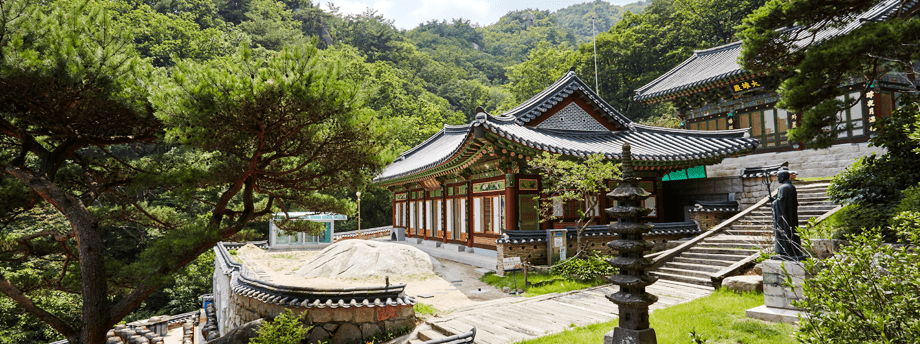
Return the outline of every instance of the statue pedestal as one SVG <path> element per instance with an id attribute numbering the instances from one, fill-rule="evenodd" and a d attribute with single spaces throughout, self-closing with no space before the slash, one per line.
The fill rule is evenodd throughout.
<path id="1" fill-rule="evenodd" d="M 809 276 L 801 262 L 793 261 L 765 260 L 763 264 L 763 285 L 765 305 L 747 310 L 745 314 L 749 317 L 767 321 L 798 324 L 798 314 L 808 315 L 790 303 L 803 297 L 801 283 Z M 793 288 L 783 286 L 788 275 L 792 280 Z"/>
<path id="2" fill-rule="evenodd" d="M 657 341 L 654 329 L 651 328 L 643 330 L 636 330 L 626 329 L 618 326 L 613 330 L 605 334 L 604 339 L 604 344 L 657 344 Z"/>

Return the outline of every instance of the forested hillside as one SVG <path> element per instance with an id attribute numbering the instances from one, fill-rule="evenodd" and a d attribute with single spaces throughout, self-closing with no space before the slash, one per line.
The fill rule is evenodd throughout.
<path id="1" fill-rule="evenodd" d="M 573 68 L 589 84 L 596 82 L 591 20 L 597 21 L 597 79 L 600 95 L 631 118 L 667 126 L 679 125 L 664 105 L 647 106 L 631 101 L 633 91 L 699 50 L 736 40 L 734 27 L 764 0 L 652 0 L 618 7 L 598 0 L 554 11 L 527 9 L 509 12 L 494 24 L 480 27 L 465 19 L 430 21 L 410 30 L 397 30 L 391 21 L 371 9 L 359 15 L 344 15 L 337 8 L 303 0 L 10 0 L 0 1 L 0 112 L 6 141 L 0 147 L 2 164 L 29 164 L 36 145 L 84 145 L 65 154 L 87 154 L 78 160 L 52 154 L 41 158 L 60 158 L 50 170 L 52 183 L 64 183 L 66 191 L 96 198 L 90 216 L 99 216 L 106 249 L 103 279 L 109 279 L 106 305 L 127 296 L 147 271 L 158 271 L 155 293 L 145 281 L 143 296 L 124 308 L 133 310 L 124 320 L 196 309 L 199 295 L 210 290 L 211 263 L 206 255 L 197 260 L 175 261 L 174 255 L 203 235 L 192 230 L 175 239 L 163 233 L 209 219 L 216 225 L 234 224 L 231 240 L 258 239 L 264 235 L 266 215 L 253 216 L 251 206 L 266 207 L 264 211 L 319 210 L 318 204 L 330 204 L 353 218 L 336 226 L 337 230 L 355 229 L 354 192 L 362 189 L 362 228 L 390 225 L 390 193 L 368 184 L 381 165 L 449 124 L 469 123 L 479 105 L 495 116 L 532 96 Z M 293 78 L 328 83 L 342 98 L 323 93 L 317 104 L 339 107 L 355 118 L 333 121 L 335 130 L 317 129 L 315 135 L 347 129 L 367 147 L 338 147 L 351 157 L 342 164 L 365 162 L 343 182 L 319 175 L 307 190 L 299 174 L 269 177 L 262 188 L 226 172 L 247 164 L 226 162 L 244 156 L 252 144 L 240 140 L 261 124 L 248 122 L 250 113 L 265 113 L 260 121 L 283 115 L 287 108 L 270 108 L 286 101 L 287 93 L 263 95 L 256 109 L 238 104 L 252 95 L 236 88 L 254 80 L 266 80 L 257 87 L 278 87 L 314 95 Z M 78 265 L 72 261 L 75 239 L 67 218 L 54 206 L 37 198 L 25 183 L 6 172 L 0 180 L 0 192 L 6 201 L 0 208 L 0 284 L 23 283 L 25 295 L 58 318 L 60 328 L 87 326 Z M 138 116 L 111 126 L 95 117 L 80 123 L 93 130 L 139 130 L 148 136 L 129 134 L 113 144 L 104 135 L 93 145 L 89 138 L 57 139 L 55 135 L 76 135 L 73 128 L 35 120 L 34 109 L 60 107 L 62 115 L 73 108 L 47 97 L 25 105 L 8 105 L 22 99 L 22 89 L 66 92 L 82 82 L 97 88 L 78 88 L 60 99 L 102 99 L 99 108 Z M 5 296 L 0 296 L 0 343 L 38 343 L 61 339 L 62 335 Z M 87 182 L 82 170 L 99 168 L 97 178 L 116 178 L 111 184 Z M 217 109 L 230 111 L 229 120 L 215 121 L 198 115 Z M 24 136 L 15 126 L 23 126 L 42 139 L 15 146 Z M 252 193 L 218 202 L 220 195 L 246 188 Z M 287 119 L 270 123 L 283 131 Z M 278 145 L 278 154 L 290 154 L 289 147 Z M 272 155 L 258 154 L 251 159 L 274 159 Z M 264 162 L 263 168 L 281 168 L 276 163 Z M 277 178 L 302 181 L 281 185 Z M 172 152 L 175 146 L 190 147 L 188 151 Z M 308 139 L 298 143 L 306 147 L 316 143 Z M 217 204 L 227 208 L 211 215 Z"/>

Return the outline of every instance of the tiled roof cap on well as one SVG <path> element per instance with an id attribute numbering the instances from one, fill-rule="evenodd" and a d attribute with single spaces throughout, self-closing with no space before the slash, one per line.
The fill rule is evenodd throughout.
<path id="1" fill-rule="evenodd" d="M 746 73 L 737 62 L 740 55 L 742 42 L 739 41 L 708 49 L 695 51 L 691 57 L 646 85 L 636 90 L 635 100 L 643 101 L 657 97 L 674 93 Z M 899 7 L 911 9 L 917 6 L 920 0 L 907 0 L 902 5 L 901 0 L 882 0 L 881 2 L 858 16 L 842 27 L 829 27 L 820 31 L 815 38 L 818 42 L 848 33 L 860 27 L 867 22 L 876 22 L 890 19 L 896 14 Z M 810 39 L 802 39 L 795 48 L 799 48 L 811 43 Z"/>

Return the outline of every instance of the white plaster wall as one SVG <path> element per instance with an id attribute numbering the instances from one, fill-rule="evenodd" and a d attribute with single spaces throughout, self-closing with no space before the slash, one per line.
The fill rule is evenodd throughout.
<path id="1" fill-rule="evenodd" d="M 212 288 L 212 292 L 214 299 L 215 308 L 217 316 L 218 329 L 221 336 L 225 334 L 228 329 L 227 326 L 231 315 L 230 312 L 231 292 L 230 288 L 232 275 L 226 275 L 227 271 L 223 271 L 223 265 L 217 260 L 221 260 L 219 252 L 215 261 L 215 265 Z"/>
<path id="2" fill-rule="evenodd" d="M 788 160 L 790 170 L 796 171 L 799 178 L 825 177 L 831 177 L 853 164 L 857 158 L 869 155 L 874 152 L 880 155 L 886 151 L 879 147 L 869 147 L 867 143 L 848 143 L 835 145 L 825 149 L 816 150 L 812 149 L 797 151 L 757 154 L 725 159 L 719 164 L 706 167 L 707 177 L 738 177 L 744 167 L 754 167 L 780 163 Z"/>

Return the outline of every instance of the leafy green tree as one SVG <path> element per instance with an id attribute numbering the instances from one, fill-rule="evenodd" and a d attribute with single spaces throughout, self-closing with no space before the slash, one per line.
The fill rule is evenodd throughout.
<path id="1" fill-rule="evenodd" d="M 289 44 L 304 43 L 303 34 L 301 30 L 301 24 L 293 19 L 292 13 L 283 3 L 273 0 L 251 0 L 248 4 L 247 10 L 244 14 L 247 20 L 240 23 L 239 27 L 251 37 L 254 45 L 270 50 L 280 50 L 284 45 Z"/>
<path id="2" fill-rule="evenodd" d="M 484 28 L 484 47 L 483 51 L 497 57 L 501 57 L 507 65 L 519 63 L 525 60 L 530 50 L 535 48 L 542 42 L 546 42 L 552 46 L 556 46 L 562 43 L 567 43 L 571 46 L 575 46 L 575 36 L 569 31 L 557 25 L 555 17 L 548 11 L 525 9 L 527 10 L 512 11 L 501 17 L 497 23 Z"/>
<path id="3" fill-rule="evenodd" d="M 855 20 L 855 16 L 878 4 L 880 0 L 863 0 L 844 2 L 813 0 L 791 2 L 772 0 L 744 20 L 740 35 L 744 42 L 741 61 L 744 68 L 751 72 L 778 75 L 785 79 L 779 88 L 781 99 L 777 106 L 803 114 L 801 126 L 789 130 L 789 140 L 808 142 L 812 147 L 821 148 L 831 145 L 837 136 L 837 131 L 846 127 L 839 125 L 838 113 L 861 101 L 862 97 L 846 102 L 835 99 L 839 94 L 837 87 L 847 78 L 857 76 L 865 77 L 867 89 L 880 77 L 890 72 L 901 73 L 912 82 L 917 82 L 912 62 L 920 58 L 920 51 L 914 47 L 920 42 L 920 12 L 916 6 L 909 9 L 903 1 L 890 20 L 861 22 L 860 27 L 832 37 L 824 37 L 825 31 L 838 29 Z"/>
<path id="4" fill-rule="evenodd" d="M 258 344 L 296 344 L 301 342 L 308 333 L 311 327 L 304 327 L 300 320 L 304 313 L 300 315 L 295 314 L 289 309 L 284 309 L 286 310 L 271 321 L 263 322 L 257 331 L 258 336 L 252 339 L 249 343 Z"/>
<path id="5" fill-rule="evenodd" d="M 804 299 L 792 302 L 810 315 L 801 319 L 796 337 L 800 343 L 913 343 L 920 335 L 920 303 L 917 298 L 920 293 L 920 255 L 913 247 L 920 245 L 920 211 L 914 209 L 896 215 L 901 224 L 893 228 L 904 245 L 894 246 L 885 243 L 884 236 L 877 229 L 869 229 L 851 238 L 849 245 L 845 246 L 832 258 L 823 261 L 809 260 L 804 264 L 807 269 L 817 272 L 815 276 L 804 280 L 802 286 Z"/>
<path id="6" fill-rule="evenodd" d="M 235 29 L 213 23 L 212 27 L 202 28 L 189 13 L 158 13 L 144 3 L 136 8 L 127 8 L 123 6 L 114 6 L 116 11 L 122 12 L 116 19 L 132 31 L 134 45 L 140 56 L 152 58 L 152 64 L 156 67 L 164 67 L 171 66 L 175 63 L 174 58 L 185 59 L 205 60 L 230 53 L 244 39 L 245 35 Z"/>
<path id="7" fill-rule="evenodd" d="M 594 154 L 582 159 L 576 160 L 556 154 L 544 153 L 529 163 L 531 167 L 539 170 L 544 182 L 544 190 L 545 197 L 541 197 L 540 202 L 541 218 L 545 221 L 551 221 L 558 218 L 555 207 L 573 201 L 580 202 L 585 206 L 578 209 L 578 220 L 576 220 L 577 249 L 576 258 L 587 259 L 587 243 L 583 238 L 583 232 L 594 220 L 593 216 L 599 216 L 599 214 L 592 214 L 599 203 L 599 197 L 608 192 L 607 182 L 620 177 L 619 164 L 615 164 L 605 160 L 601 154 Z"/>
<path id="8" fill-rule="evenodd" d="M 72 343 L 100 343 L 113 325 L 128 315 L 174 275 L 220 240 L 232 237 L 252 221 L 276 211 L 298 206 L 318 211 L 353 212 L 354 203 L 329 195 L 335 188 L 362 188 L 387 160 L 388 130 L 375 122 L 373 111 L 363 107 L 358 86 L 343 80 L 338 66 L 320 59 L 313 46 L 295 46 L 267 59 L 255 58 L 245 45 L 235 55 L 207 62 L 181 61 L 168 73 L 155 70 L 133 50 L 129 31 L 104 7 L 92 2 L 63 0 L 50 5 L 22 0 L 0 2 L 0 158 L 4 167 L 0 187 L 4 200 L 0 212 L 4 226 L 0 228 L 0 292 L 25 312 L 54 329 Z M 66 311 L 54 308 L 55 298 L 42 299 L 59 292 L 80 296 L 79 317 L 69 318 Z M 53 209 L 66 226 L 28 226 L 34 210 Z"/>
<path id="9" fill-rule="evenodd" d="M 563 43 L 555 47 L 543 42 L 530 52 L 526 61 L 508 68 L 507 72 L 509 83 L 507 87 L 512 96 L 505 100 L 507 109 L 520 104 L 549 86 L 573 67 L 576 59 L 576 52 L 570 48 L 567 44 Z"/>
<path id="10" fill-rule="evenodd" d="M 595 0 L 595 1 L 572 5 L 568 7 L 558 10 L 555 14 L 559 25 L 568 29 L 576 36 L 577 43 L 590 43 L 595 35 L 602 32 L 607 32 L 617 22 L 622 19 L 623 15 L 628 11 L 638 14 L 642 12 L 646 7 L 650 5 L 651 1 L 639 1 L 630 5 L 618 6 L 602 0 Z"/>
<path id="11" fill-rule="evenodd" d="M 884 147 L 888 150 L 880 156 L 872 155 L 860 158 L 857 162 L 836 176 L 828 189 L 828 194 L 833 201 L 841 204 L 850 205 L 843 214 L 845 227 L 841 233 L 847 235 L 858 233 L 864 228 L 879 228 L 886 239 L 894 241 L 895 233 L 888 226 L 889 219 L 892 215 L 892 209 L 896 207 L 903 197 L 901 191 L 920 183 L 920 174 L 915 167 L 920 165 L 920 142 L 910 139 L 909 136 L 920 131 L 920 124 L 917 120 L 920 116 L 920 104 L 915 99 L 896 110 L 891 117 L 882 117 L 874 125 L 878 130 L 877 134 L 870 139 L 870 145 Z"/>
<path id="12" fill-rule="evenodd" d="M 705 0 L 656 0 L 640 14 L 628 13 L 608 32 L 600 34 L 596 39 L 597 49 L 597 74 L 599 78 L 599 94 L 628 117 L 637 121 L 652 116 L 658 116 L 670 110 L 666 105 L 653 104 L 648 105 L 632 100 L 635 90 L 658 77 L 692 55 L 693 50 L 710 48 L 736 40 L 734 26 L 740 24 L 744 17 L 763 4 L 765 0 L 733 0 L 727 1 Z M 580 76 L 586 79 L 593 79 L 595 75 L 594 49 L 591 44 L 582 44 L 579 48 L 578 70 Z"/>

